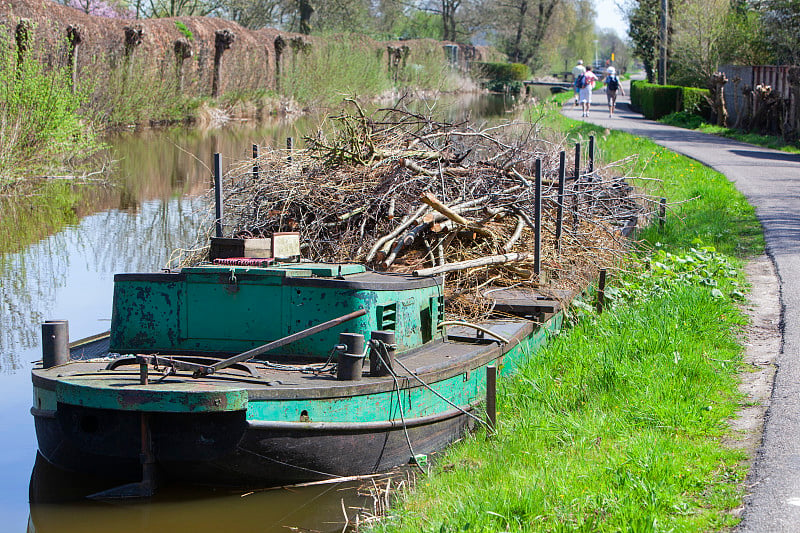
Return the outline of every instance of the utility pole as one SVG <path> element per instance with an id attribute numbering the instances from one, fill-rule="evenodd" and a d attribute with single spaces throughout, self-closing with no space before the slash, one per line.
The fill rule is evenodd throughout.
<path id="1" fill-rule="evenodd" d="M 668 0 L 661 0 L 661 12 L 660 43 L 660 55 L 658 79 L 660 85 L 666 85 L 667 81 L 667 51 L 668 29 Z"/>

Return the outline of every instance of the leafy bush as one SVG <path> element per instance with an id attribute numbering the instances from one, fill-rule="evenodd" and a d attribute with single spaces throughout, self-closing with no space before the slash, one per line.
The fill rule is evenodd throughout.
<path id="1" fill-rule="evenodd" d="M 186 26 L 186 24 L 181 21 L 175 21 L 175 25 L 177 30 L 182 33 L 187 40 L 192 41 L 194 40 L 194 36 L 192 31 Z"/>
<path id="2" fill-rule="evenodd" d="M 658 120 L 660 122 L 672 126 L 690 129 L 698 129 L 704 122 L 703 117 L 687 111 L 679 111 L 665 116 Z"/>
<path id="3" fill-rule="evenodd" d="M 86 99 L 85 93 L 72 91 L 72 81 L 69 69 L 56 67 L 48 69 L 35 56 L 36 46 L 31 46 L 22 63 L 18 64 L 15 48 L 7 38 L 0 38 L 0 180 L 32 172 L 43 172 L 70 162 L 76 154 L 87 156 L 98 150 L 101 146 L 91 128 L 82 121 L 77 113 Z"/>
<path id="4" fill-rule="evenodd" d="M 494 62 L 474 62 L 473 67 L 474 75 L 487 79 L 487 87 L 490 91 L 497 92 L 508 92 L 516 94 L 522 91 L 523 86 L 522 82 L 530 78 L 531 74 L 530 68 L 526 65 L 518 63 Z"/>
<path id="5" fill-rule="evenodd" d="M 698 115 L 706 120 L 710 120 L 711 114 L 711 106 L 709 101 L 710 93 L 709 89 L 704 89 L 689 87 L 682 87 L 682 111 L 688 112 L 693 114 Z"/>
<path id="6" fill-rule="evenodd" d="M 642 81 L 636 81 L 632 83 L 631 94 L 631 104 L 636 108 L 640 109 L 646 118 L 656 120 L 664 116 L 674 112 L 680 110 L 681 94 L 681 87 L 677 86 L 661 85 L 653 84 Z"/>
<path id="7" fill-rule="evenodd" d="M 685 111 L 707 119 L 710 117 L 711 109 L 708 100 L 710 93 L 707 89 L 666 85 L 651 84 L 645 81 L 634 81 L 631 85 L 630 97 L 632 106 L 642 112 L 646 118 L 656 120 L 676 112 Z"/>
<path id="8" fill-rule="evenodd" d="M 474 62 L 473 66 L 478 76 L 489 79 L 491 81 L 523 81 L 529 79 L 531 75 L 530 68 L 526 65 L 518 63 L 488 62 Z"/>

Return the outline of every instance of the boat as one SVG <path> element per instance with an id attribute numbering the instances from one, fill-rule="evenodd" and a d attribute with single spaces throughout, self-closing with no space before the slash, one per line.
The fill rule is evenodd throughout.
<path id="1" fill-rule="evenodd" d="M 294 251 L 274 258 L 281 246 L 275 235 L 266 253 L 232 238 L 212 244 L 213 262 L 157 273 L 123 273 L 115 275 L 111 331 L 69 344 L 66 321 L 43 323 L 43 358 L 32 369 L 35 426 L 40 456 L 56 467 L 68 471 L 141 481 L 122 486 L 108 496 L 149 496 L 163 480 L 230 486 L 274 486 L 379 472 L 417 460 L 441 449 L 484 420 L 480 407 L 487 397 L 487 379 L 512 373 L 559 329 L 562 317 L 558 301 L 548 296 L 507 289 L 494 292 L 496 310 L 505 311 L 505 316 L 473 323 L 446 321 L 442 277 L 374 272 L 359 264 L 301 262 L 297 242 L 288 247 Z M 224 253 L 226 241 L 240 248 Z"/>

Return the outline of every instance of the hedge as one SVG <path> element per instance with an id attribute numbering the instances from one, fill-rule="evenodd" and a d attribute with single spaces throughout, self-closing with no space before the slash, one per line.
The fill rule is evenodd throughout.
<path id="1" fill-rule="evenodd" d="M 710 91 L 706 89 L 666 85 L 651 84 L 645 81 L 634 81 L 631 85 L 631 105 L 642 112 L 647 119 L 656 120 L 677 111 L 687 111 L 708 118 L 711 111 L 708 101 Z"/>
<path id="2" fill-rule="evenodd" d="M 473 67 L 478 70 L 479 75 L 493 81 L 500 81 L 504 82 L 513 81 L 523 81 L 531 78 L 531 70 L 527 65 L 518 63 L 488 62 L 473 62 Z"/>

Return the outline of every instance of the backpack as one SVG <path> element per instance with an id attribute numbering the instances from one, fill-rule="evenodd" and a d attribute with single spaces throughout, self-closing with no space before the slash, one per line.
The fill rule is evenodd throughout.
<path id="1" fill-rule="evenodd" d="M 608 90 L 615 91 L 619 89 L 619 81 L 617 77 L 615 76 L 609 76 L 607 82 L 607 86 Z"/>
<path id="2" fill-rule="evenodd" d="M 585 88 L 587 86 L 585 74 L 581 74 L 576 78 L 575 83 L 575 87 L 579 89 Z"/>

